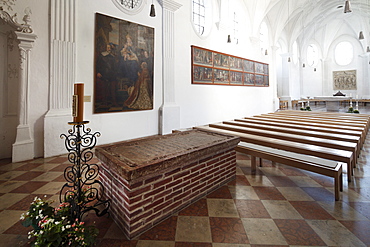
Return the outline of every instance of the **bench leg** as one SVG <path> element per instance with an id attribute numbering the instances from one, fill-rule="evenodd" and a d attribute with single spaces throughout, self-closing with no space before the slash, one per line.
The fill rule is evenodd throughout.
<path id="1" fill-rule="evenodd" d="M 340 191 L 343 191 L 342 173 L 342 172 L 340 169 L 335 175 L 334 180 L 335 183 L 334 186 L 335 199 L 336 201 L 340 200 Z"/>
<path id="2" fill-rule="evenodd" d="M 351 182 L 353 173 L 353 166 L 352 162 L 348 162 L 350 163 L 347 163 L 347 172 L 348 182 Z"/>
<path id="3" fill-rule="evenodd" d="M 257 158 L 259 166 L 260 167 L 262 167 L 262 158 Z"/>
<path id="4" fill-rule="evenodd" d="M 256 157 L 255 156 L 251 156 L 251 170 L 252 174 L 255 174 L 256 172 Z"/>

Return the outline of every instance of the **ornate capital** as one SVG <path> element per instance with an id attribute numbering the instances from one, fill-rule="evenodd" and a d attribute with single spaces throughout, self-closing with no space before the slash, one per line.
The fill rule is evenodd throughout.
<path id="1" fill-rule="evenodd" d="M 12 17 L 8 12 L 4 11 L 2 6 L 0 6 L 0 18 L 7 23 L 16 30 L 23 33 L 32 33 L 33 31 L 30 24 L 30 17 L 28 14 L 24 15 L 23 19 L 21 19 L 25 22 L 21 24 L 17 22 L 17 14 L 14 14 Z"/>
<path id="2" fill-rule="evenodd" d="M 166 9 L 172 12 L 174 12 L 179 9 L 182 5 L 172 0 L 158 0 L 158 1 L 164 10 L 165 9 Z"/>

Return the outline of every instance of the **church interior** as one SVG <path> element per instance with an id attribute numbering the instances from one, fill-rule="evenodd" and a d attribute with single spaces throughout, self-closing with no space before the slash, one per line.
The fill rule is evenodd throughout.
<path id="1" fill-rule="evenodd" d="M 370 0 L 170 0 L 0 0 L 0 241 L 2 246 L 31 246 L 28 237 L 31 227 L 23 227 L 20 216 L 27 211 L 35 197 L 44 197 L 58 203 L 65 183 L 79 184 L 81 174 L 73 174 L 68 170 L 83 167 L 88 163 L 98 164 L 94 175 L 82 174 L 93 182 L 97 173 L 100 192 L 109 213 L 99 216 L 92 211 L 84 215 L 84 223 L 96 226 L 99 232 L 95 246 L 180 247 L 330 246 L 370 246 L 370 141 L 367 137 L 370 119 Z"/>

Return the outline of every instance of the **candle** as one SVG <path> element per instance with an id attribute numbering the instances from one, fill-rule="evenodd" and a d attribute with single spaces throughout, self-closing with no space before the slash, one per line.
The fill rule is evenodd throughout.
<path id="1" fill-rule="evenodd" d="M 82 83 L 78 83 L 74 84 L 73 106 L 73 114 L 72 114 L 74 118 L 73 121 L 76 122 L 83 122 L 84 106 L 84 84 Z"/>
<path id="2" fill-rule="evenodd" d="M 356 99 L 358 99 L 358 95 L 356 95 Z"/>
<path id="3" fill-rule="evenodd" d="M 352 93 L 350 93 L 350 97 L 352 97 Z"/>

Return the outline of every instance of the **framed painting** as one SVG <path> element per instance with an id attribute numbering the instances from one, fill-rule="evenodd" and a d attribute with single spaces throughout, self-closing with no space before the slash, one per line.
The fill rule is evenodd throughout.
<path id="1" fill-rule="evenodd" d="M 213 75 L 214 83 L 223 84 L 229 84 L 229 71 L 227 70 L 217 69 L 213 69 Z"/>
<path id="2" fill-rule="evenodd" d="M 196 83 L 213 83 L 213 79 L 212 70 L 214 69 L 210 68 L 201 66 L 193 66 L 193 81 Z"/>
<path id="3" fill-rule="evenodd" d="M 94 74 L 94 113 L 102 113 L 147 110 L 153 110 L 153 91 L 154 57 L 154 28 L 149 27 L 97 13 L 96 12 L 95 27 Z"/>
<path id="4" fill-rule="evenodd" d="M 248 73 L 244 73 L 244 85 L 251 85 L 251 86 L 255 85 L 254 76 L 254 74 Z"/>
<path id="5" fill-rule="evenodd" d="M 356 75 L 356 70 L 348 70 L 346 71 L 333 71 L 333 89 L 336 90 L 357 90 Z"/>
<path id="6" fill-rule="evenodd" d="M 192 84 L 224 85 L 237 86 L 256 86 L 269 87 L 269 65 L 265 63 L 255 61 L 236 56 L 226 54 L 195 46 L 191 46 L 191 52 L 192 56 L 191 60 L 192 64 Z"/>
<path id="7" fill-rule="evenodd" d="M 213 64 L 213 59 L 212 52 L 207 50 L 196 48 L 194 48 L 193 51 L 193 63 L 195 64 L 208 66 L 212 66 Z"/>
<path id="8" fill-rule="evenodd" d="M 242 72 L 230 71 L 230 84 L 237 85 L 243 85 L 243 74 Z"/>

